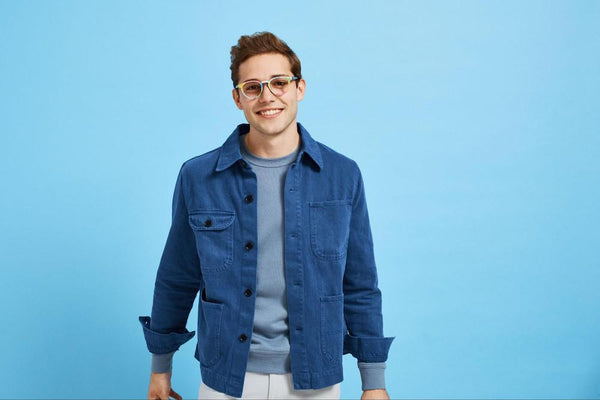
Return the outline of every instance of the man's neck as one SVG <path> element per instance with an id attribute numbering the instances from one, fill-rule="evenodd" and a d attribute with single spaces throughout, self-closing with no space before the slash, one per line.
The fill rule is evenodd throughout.
<path id="1" fill-rule="evenodd" d="M 251 129 L 245 136 L 244 141 L 247 150 L 254 155 L 263 158 L 279 158 L 287 155 L 293 152 L 300 144 L 301 139 L 296 129 L 296 124 L 293 124 L 294 130 L 271 136 L 269 135 L 262 134 Z"/>

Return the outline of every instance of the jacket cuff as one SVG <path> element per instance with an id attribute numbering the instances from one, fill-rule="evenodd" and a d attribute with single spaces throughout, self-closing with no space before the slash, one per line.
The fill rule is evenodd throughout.
<path id="1" fill-rule="evenodd" d="M 195 335 L 195 331 L 190 332 L 186 329 L 181 333 L 174 332 L 168 333 L 160 333 L 150 329 L 151 318 L 147 316 L 140 316 L 139 320 L 142 325 L 147 347 L 150 352 L 154 354 L 164 354 L 173 352 L 179 349 L 180 346 L 189 340 Z"/>
<path id="2" fill-rule="evenodd" d="M 387 360 L 389 349 L 394 338 L 395 337 L 358 337 L 346 334 L 344 341 L 344 354 L 351 353 L 358 361 L 371 363 L 374 362 L 384 362 Z"/>
<path id="3" fill-rule="evenodd" d="M 165 373 L 172 372 L 172 364 L 173 356 L 175 352 L 163 354 L 152 354 L 151 369 L 151 373 Z"/>
<path id="4" fill-rule="evenodd" d="M 358 365 L 361 377 L 363 391 L 367 390 L 376 389 L 385 389 L 385 372 L 386 364 L 385 362 L 369 363 L 359 362 L 358 361 Z"/>

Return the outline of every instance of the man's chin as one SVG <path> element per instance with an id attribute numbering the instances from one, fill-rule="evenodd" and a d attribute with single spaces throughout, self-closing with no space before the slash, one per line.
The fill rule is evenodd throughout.
<path id="1" fill-rule="evenodd" d="M 251 123 L 251 126 L 256 131 L 264 135 L 269 136 L 276 136 L 284 132 L 285 128 L 279 124 L 268 124 L 260 123 L 262 124 L 257 124 L 253 127 Z"/>

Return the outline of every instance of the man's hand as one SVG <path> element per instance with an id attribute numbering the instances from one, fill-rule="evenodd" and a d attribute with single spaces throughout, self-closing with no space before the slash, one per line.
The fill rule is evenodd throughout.
<path id="1" fill-rule="evenodd" d="M 386 390 L 384 389 L 374 389 L 370 390 L 366 390 L 362 393 L 361 400 L 389 400 L 389 397 Z"/>
<path id="2" fill-rule="evenodd" d="M 151 375 L 148 393 L 148 400 L 169 400 L 171 397 L 178 400 L 182 400 L 182 397 L 171 388 L 171 372 L 167 373 L 152 373 Z"/>

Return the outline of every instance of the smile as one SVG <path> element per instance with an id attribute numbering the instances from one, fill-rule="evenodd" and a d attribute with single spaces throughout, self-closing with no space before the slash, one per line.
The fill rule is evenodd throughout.
<path id="1" fill-rule="evenodd" d="M 259 115 L 265 117 L 273 117 L 278 115 L 284 110 L 282 109 L 270 109 L 268 110 L 263 110 L 256 113 Z"/>

